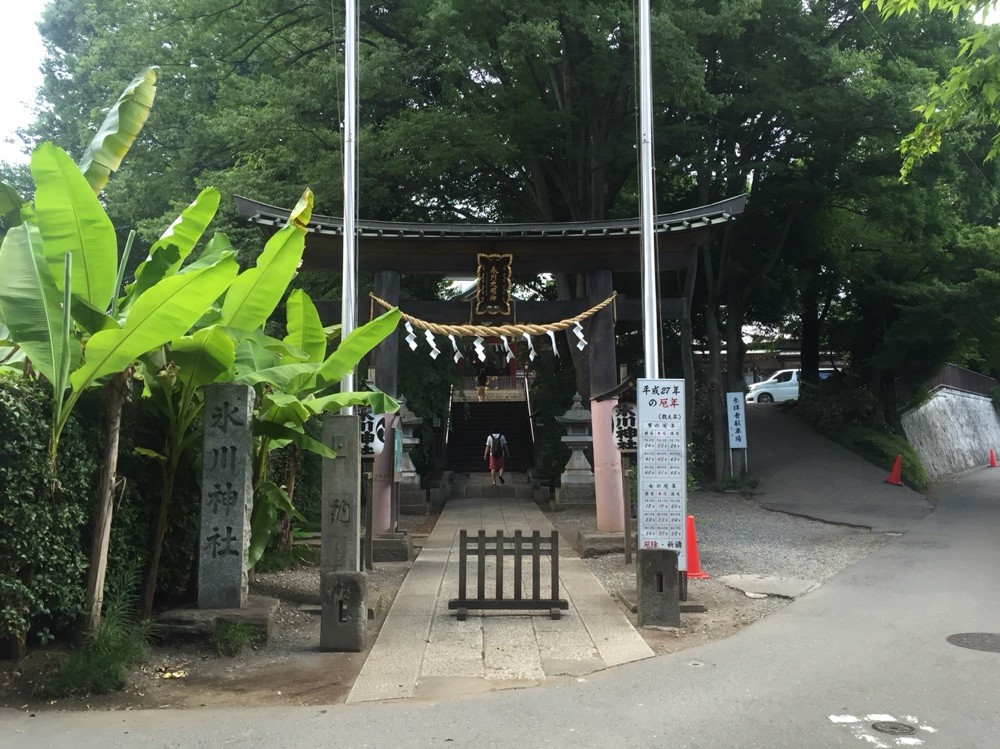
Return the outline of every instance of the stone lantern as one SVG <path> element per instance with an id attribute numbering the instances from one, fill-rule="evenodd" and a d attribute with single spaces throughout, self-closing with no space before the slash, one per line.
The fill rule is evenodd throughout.
<path id="1" fill-rule="evenodd" d="M 585 449 L 592 444 L 591 427 L 591 413 L 582 406 L 582 399 L 579 394 L 575 394 L 572 407 L 556 420 L 565 426 L 567 434 L 560 439 L 573 451 L 561 475 L 561 486 L 556 489 L 556 504 L 595 505 L 595 487 L 594 474 L 584 453 Z"/>
<path id="2" fill-rule="evenodd" d="M 421 488 L 421 479 L 408 453 L 421 442 L 415 435 L 415 428 L 421 424 L 421 419 L 408 409 L 405 398 L 399 397 L 398 432 L 402 446 L 402 469 L 398 478 L 399 482 L 399 506 L 401 514 L 427 514 L 428 510 L 427 506 L 426 493 Z"/>

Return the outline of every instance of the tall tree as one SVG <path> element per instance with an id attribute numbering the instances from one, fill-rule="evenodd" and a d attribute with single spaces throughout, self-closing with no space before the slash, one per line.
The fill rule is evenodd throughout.
<path id="1" fill-rule="evenodd" d="M 988 16 L 995 7 L 994 0 L 874 0 L 883 18 L 936 12 L 964 19 L 978 18 L 982 24 L 967 29 L 954 54 L 954 63 L 943 77 L 928 87 L 925 100 L 918 109 L 922 117 L 910 133 L 903 138 L 901 148 L 904 158 L 901 172 L 904 179 L 919 160 L 940 150 L 944 135 L 952 131 L 984 127 L 993 139 L 986 157 L 993 160 L 1000 152 L 1000 106 L 996 103 L 1000 92 L 1000 26 L 988 22 Z M 864 7 L 868 7 L 873 0 L 864 0 Z"/>

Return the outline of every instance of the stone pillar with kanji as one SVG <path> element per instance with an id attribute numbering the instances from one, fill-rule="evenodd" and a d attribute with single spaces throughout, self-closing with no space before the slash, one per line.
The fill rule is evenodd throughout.
<path id="1" fill-rule="evenodd" d="M 247 575 L 247 561 L 250 539 L 250 520 L 253 503 L 252 418 L 254 392 L 248 385 L 228 384 L 209 384 L 205 390 L 201 523 L 198 576 L 198 607 L 202 609 L 241 608 L 246 602 L 248 582 Z"/>

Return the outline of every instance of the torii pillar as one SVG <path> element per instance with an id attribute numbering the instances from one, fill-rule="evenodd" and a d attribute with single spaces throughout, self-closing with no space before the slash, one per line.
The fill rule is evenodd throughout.
<path id="1" fill-rule="evenodd" d="M 592 396 L 610 391 L 618 384 L 617 375 L 614 316 L 613 305 L 609 305 L 590 318 L 588 349 L 590 369 L 591 411 L 597 528 L 599 532 L 620 533 L 624 531 L 625 518 L 624 513 L 621 458 L 615 442 L 612 424 L 612 414 L 616 399 L 597 402 Z M 607 269 L 587 272 L 587 291 L 589 304 L 596 305 L 613 294 L 612 272 Z"/>
<path id="2" fill-rule="evenodd" d="M 375 457 L 373 467 L 372 514 L 373 533 L 378 534 L 394 531 L 396 518 L 393 517 L 392 506 L 393 473 L 395 452 L 392 445 L 387 445 L 381 454 Z M 372 360 L 375 371 L 375 384 L 378 389 L 393 397 L 398 396 L 398 333 L 394 331 L 373 349 Z M 400 273 L 396 270 L 379 270 L 374 273 L 374 294 L 392 305 L 399 306 Z"/>

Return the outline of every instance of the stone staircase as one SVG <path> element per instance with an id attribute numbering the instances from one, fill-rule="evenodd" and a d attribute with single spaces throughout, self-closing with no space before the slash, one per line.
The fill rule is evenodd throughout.
<path id="1" fill-rule="evenodd" d="M 487 435 L 500 431 L 507 439 L 510 451 L 506 464 L 507 470 L 513 472 L 523 472 L 533 466 L 533 446 L 526 401 L 453 402 L 448 447 L 447 470 L 457 473 L 475 473 L 489 470 L 483 456 Z"/>
<path id="2" fill-rule="evenodd" d="M 464 474 L 460 473 L 453 475 L 448 497 L 453 499 L 470 498 L 502 498 L 533 499 L 533 487 L 526 473 L 516 472 L 508 474 L 505 470 L 505 483 L 492 486 L 490 472 Z"/>

